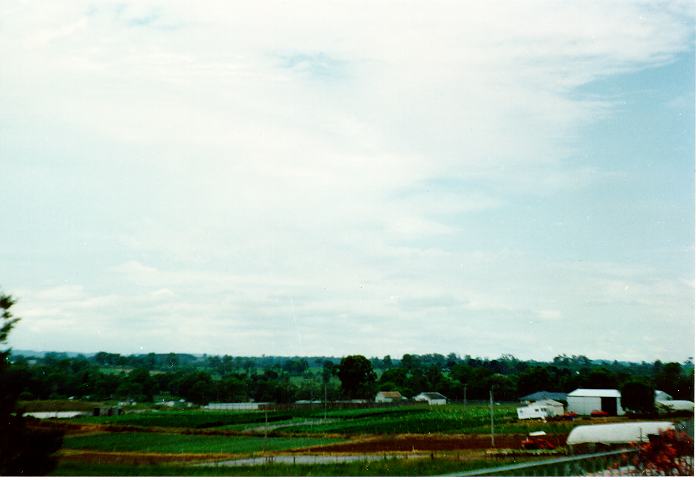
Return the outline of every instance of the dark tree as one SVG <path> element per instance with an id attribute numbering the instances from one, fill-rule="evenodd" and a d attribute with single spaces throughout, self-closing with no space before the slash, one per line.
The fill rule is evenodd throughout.
<path id="1" fill-rule="evenodd" d="M 681 365 L 675 362 L 671 362 L 659 366 L 655 374 L 655 382 L 658 389 L 666 392 L 676 398 L 684 398 L 681 394 L 679 386 L 681 374 L 682 372 Z"/>
<path id="2" fill-rule="evenodd" d="M 342 393 L 349 398 L 370 398 L 374 393 L 376 377 L 371 364 L 367 358 L 361 355 L 348 356 L 342 359 L 338 367 L 337 375 L 341 382 Z"/>
<path id="3" fill-rule="evenodd" d="M 22 412 L 17 410 L 17 400 L 21 392 L 22 386 L 11 369 L 8 361 L 10 353 L 9 349 L 0 352 L 0 411 L 0 476 L 12 476 L 25 475 L 34 476 L 48 474 L 55 466 L 56 460 L 53 455 L 62 445 L 63 432 L 55 429 L 39 429 L 31 428 L 23 417 Z M 9 333 L 19 319 L 11 314 L 10 309 L 16 301 L 11 297 L 0 293 L 0 317 L 2 321 L 0 328 L 0 345 L 6 344 Z"/>
<path id="4" fill-rule="evenodd" d="M 655 398 L 653 386 L 645 382 L 636 380 L 625 382 L 621 389 L 621 402 L 624 409 L 630 411 L 642 414 L 650 414 L 655 412 Z"/>

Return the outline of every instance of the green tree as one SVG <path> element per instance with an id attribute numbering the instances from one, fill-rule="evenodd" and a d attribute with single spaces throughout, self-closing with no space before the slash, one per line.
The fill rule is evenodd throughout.
<path id="1" fill-rule="evenodd" d="M 343 358 L 338 367 L 337 375 L 341 382 L 341 387 L 343 394 L 350 398 L 370 398 L 374 395 L 375 387 L 376 375 L 369 360 L 365 357 L 361 355 L 351 355 Z"/>
<path id="2" fill-rule="evenodd" d="M 55 466 L 56 460 L 53 454 L 61 447 L 63 432 L 59 430 L 51 429 L 40 430 L 31 428 L 17 408 L 17 400 L 23 387 L 10 367 L 9 358 L 11 349 L 0 351 L 0 476 L 7 476 L 28 475 L 32 476 L 48 474 Z M 0 327 L 0 345 L 5 345 L 10 332 L 19 319 L 12 314 L 10 310 L 16 301 L 10 296 L 0 293 L 0 316 L 2 323 Z"/>

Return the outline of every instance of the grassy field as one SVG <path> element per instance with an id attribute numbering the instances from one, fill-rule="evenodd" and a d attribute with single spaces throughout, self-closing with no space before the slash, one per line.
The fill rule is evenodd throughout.
<path id="1" fill-rule="evenodd" d="M 278 432 L 295 433 L 379 434 L 420 433 L 485 433 L 489 431 L 490 414 L 487 407 L 479 405 L 452 405 L 433 407 L 417 405 L 358 408 L 335 408 L 326 412 L 327 423 L 321 422 L 326 414 L 322 409 L 312 408 L 272 411 L 213 411 L 191 410 L 167 410 L 128 414 L 119 416 L 84 417 L 70 420 L 75 423 L 121 425 L 131 425 L 143 427 L 198 428 L 216 428 L 228 430 L 243 430 L 268 426 Z M 495 422 L 501 433 L 526 433 L 528 427 L 526 423 L 515 423 L 515 407 L 511 405 L 501 405 L 494 408 Z M 569 429 L 563 424 L 547 424 L 551 431 L 565 432 Z"/>
<path id="2" fill-rule="evenodd" d="M 110 417 L 82 417 L 69 422 L 87 424 L 84 430 L 66 436 L 64 440 L 64 454 L 55 475 L 127 476 L 132 475 L 218 476 L 417 476 L 434 475 L 495 465 L 507 460 L 484 458 L 487 444 L 479 445 L 475 435 L 464 439 L 450 434 L 477 434 L 490 432 L 490 412 L 487 406 L 480 404 L 461 405 L 454 404 L 446 406 L 406 405 L 366 407 L 332 408 L 325 413 L 321 408 L 308 408 L 261 411 L 170 410 L 133 413 Z M 404 442 L 416 445 L 420 452 L 436 452 L 436 459 L 391 459 L 335 463 L 320 465 L 267 464 L 251 466 L 194 467 L 212 455 L 263 455 L 267 453 L 326 446 L 320 454 L 327 455 L 348 451 L 354 454 L 404 451 L 399 445 Z M 574 424 L 557 423 L 521 422 L 516 420 L 515 405 L 496 405 L 494 409 L 496 433 L 503 435 L 543 429 L 550 433 L 567 432 Z M 101 424 L 138 427 L 145 430 L 134 432 L 93 431 Z M 260 431 L 243 435 L 229 435 L 225 430 L 238 431 L 268 428 L 267 436 Z M 468 460 L 455 461 L 451 454 L 462 449 L 467 453 L 462 457 Z"/>
<path id="3" fill-rule="evenodd" d="M 467 433 L 484 428 L 489 425 L 490 417 L 489 410 L 481 406 L 469 406 L 454 405 L 428 408 L 416 406 L 388 408 L 362 409 L 350 410 L 346 412 L 338 411 L 331 412 L 331 418 L 336 421 L 324 424 L 300 425 L 280 428 L 279 431 L 294 432 L 361 434 L 439 433 Z M 508 423 L 514 419 L 514 406 L 497 406 L 493 413 L 496 423 Z"/>
<path id="4" fill-rule="evenodd" d="M 338 439 L 328 438 L 276 437 L 248 437 L 193 435 L 158 433 L 137 433 L 129 432 L 127 433 L 99 433 L 90 435 L 68 436 L 64 439 L 63 448 L 68 449 L 81 450 L 160 453 L 247 453 L 269 451 L 276 451 L 327 444 L 339 441 Z"/>

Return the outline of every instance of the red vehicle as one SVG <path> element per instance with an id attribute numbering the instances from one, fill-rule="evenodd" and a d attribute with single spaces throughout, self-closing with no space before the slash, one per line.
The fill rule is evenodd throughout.
<path id="1" fill-rule="evenodd" d="M 543 432 L 533 432 L 528 435 L 526 439 L 521 442 L 522 449 L 536 450 L 545 449 L 552 450 L 556 448 L 556 446 L 546 438 L 546 434 Z"/>
<path id="2" fill-rule="evenodd" d="M 608 412 L 601 410 L 593 410 L 591 413 L 591 417 L 607 417 L 609 416 Z"/>

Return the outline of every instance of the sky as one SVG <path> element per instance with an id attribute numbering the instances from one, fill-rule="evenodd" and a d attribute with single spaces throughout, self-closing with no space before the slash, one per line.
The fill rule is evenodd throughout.
<path id="1" fill-rule="evenodd" d="M 32 1 L 0 0 L 0 202 L 3 216 L 0 239 L 0 289 L 18 299 L 13 313 L 23 318 L 9 338 L 14 349 L 118 353 L 175 352 L 241 355 L 392 355 L 435 353 L 548 360 L 562 353 L 602 359 L 684 361 L 694 354 L 694 7 L 690 1 L 547 2 L 369 1 Z"/>

